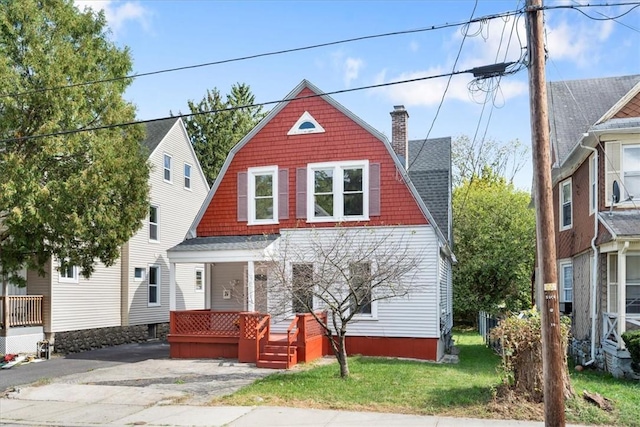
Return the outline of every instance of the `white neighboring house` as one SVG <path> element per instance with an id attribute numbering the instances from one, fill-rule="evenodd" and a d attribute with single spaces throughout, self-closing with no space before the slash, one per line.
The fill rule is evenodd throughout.
<path id="1" fill-rule="evenodd" d="M 47 337 L 61 350 L 81 350 L 96 346 L 107 345 L 156 337 L 166 329 L 169 319 L 169 271 L 166 250 L 181 242 L 209 191 L 209 188 L 181 118 L 170 118 L 147 123 L 147 138 L 141 143 L 149 149 L 149 161 L 152 166 L 149 178 L 150 192 L 150 210 L 140 229 L 121 249 L 121 256 L 114 265 L 108 268 L 98 263 L 91 279 L 84 279 L 79 273 L 79 268 L 73 266 L 59 272 L 59 260 L 51 260 L 45 267 L 46 274 L 43 278 L 35 271 L 27 271 L 27 296 L 42 295 L 42 326 L 4 328 L 6 338 L 0 346 L 0 352 L 35 352 L 37 341 Z M 203 266 L 191 263 L 176 271 L 176 306 L 185 309 L 203 309 L 204 276 Z M 157 328 L 163 324 L 163 331 Z"/>

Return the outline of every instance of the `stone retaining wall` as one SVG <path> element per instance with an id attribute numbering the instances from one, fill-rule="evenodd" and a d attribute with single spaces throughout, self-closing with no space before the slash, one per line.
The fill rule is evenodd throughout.
<path id="1" fill-rule="evenodd" d="M 152 339 L 166 340 L 169 329 L 169 323 L 162 323 L 154 325 L 141 325 L 118 327 L 113 327 L 61 332 L 56 332 L 54 338 L 54 352 L 63 354 L 80 352 L 95 349 L 129 343 L 142 342 Z M 150 330 L 155 326 L 155 336 L 151 336 Z"/>

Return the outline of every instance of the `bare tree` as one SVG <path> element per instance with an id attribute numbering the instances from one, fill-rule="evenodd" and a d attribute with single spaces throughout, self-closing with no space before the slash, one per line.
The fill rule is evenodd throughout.
<path id="1" fill-rule="evenodd" d="M 453 179 L 454 187 L 458 187 L 464 182 L 481 175 L 483 170 L 488 167 L 499 176 L 503 177 L 511 184 L 515 176 L 524 166 L 527 160 L 528 148 L 517 139 L 505 144 L 491 139 L 479 141 L 474 141 L 464 134 L 453 140 L 452 151 Z"/>
<path id="2" fill-rule="evenodd" d="M 416 275 L 421 267 L 422 248 L 418 243 L 414 232 L 386 227 L 356 227 L 350 228 L 338 226 L 333 228 L 317 228 L 283 231 L 278 246 L 271 254 L 269 281 L 269 298 L 270 312 L 283 314 L 309 312 L 321 326 L 340 365 L 340 374 L 343 379 L 349 376 L 346 343 L 348 325 L 374 313 L 374 302 L 394 298 L 401 298 L 420 288 Z M 315 310 L 327 310 L 327 325 Z"/>

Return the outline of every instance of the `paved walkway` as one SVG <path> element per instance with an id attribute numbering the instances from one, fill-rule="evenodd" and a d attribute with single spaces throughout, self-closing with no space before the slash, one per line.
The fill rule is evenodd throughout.
<path id="1" fill-rule="evenodd" d="M 4 377 L 4 383 L 12 383 L 9 389 L 0 399 L 0 425 L 9 426 L 129 426 L 134 425 L 157 426 L 302 426 L 313 427 L 363 426 L 372 427 L 393 426 L 450 427 L 455 426 L 484 427 L 517 426 L 544 426 L 539 422 L 467 419 L 382 413 L 373 413 L 261 406 L 251 407 L 205 406 L 216 396 L 227 394 L 275 371 L 227 360 L 170 360 L 162 352 L 164 348 L 136 344 L 74 355 L 68 359 L 64 358 L 16 367 L 0 372 L 0 380 L 11 371 L 11 376 Z M 26 385 L 16 378 L 21 374 L 27 378 L 38 378 L 36 384 Z M 88 365 L 75 363 L 79 359 L 92 362 Z M 102 362 L 102 368 L 93 362 Z"/>

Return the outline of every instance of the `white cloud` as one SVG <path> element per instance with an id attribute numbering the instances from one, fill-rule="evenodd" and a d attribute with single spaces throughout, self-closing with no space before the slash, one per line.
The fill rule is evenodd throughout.
<path id="1" fill-rule="evenodd" d="M 552 22 L 547 25 L 546 30 L 547 37 L 546 39 L 549 56 L 552 60 L 559 60 L 570 61 L 581 67 L 594 66 L 600 61 L 601 57 L 599 46 L 611 38 L 614 28 L 615 22 L 611 20 L 605 21 L 591 21 L 578 23 L 562 20 L 557 22 Z"/>
<path id="2" fill-rule="evenodd" d="M 116 34 L 123 29 L 126 23 L 130 21 L 137 22 L 147 31 L 150 27 L 149 19 L 151 15 L 151 11 L 143 6 L 139 1 L 125 1 L 103 0 L 74 0 L 75 5 L 81 10 L 87 7 L 97 11 L 104 11 L 106 19 L 113 33 Z"/>
<path id="3" fill-rule="evenodd" d="M 358 58 L 352 58 L 350 57 L 345 60 L 344 65 L 344 80 L 345 86 L 349 86 L 352 81 L 358 78 L 360 70 L 364 64 L 363 60 Z"/>

